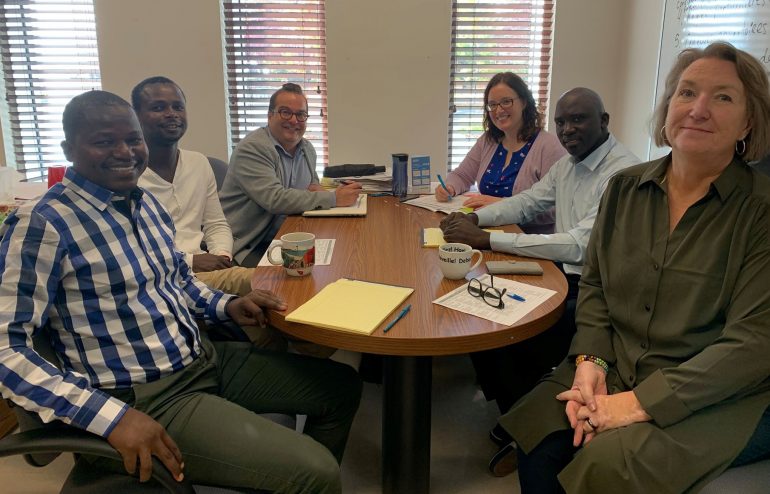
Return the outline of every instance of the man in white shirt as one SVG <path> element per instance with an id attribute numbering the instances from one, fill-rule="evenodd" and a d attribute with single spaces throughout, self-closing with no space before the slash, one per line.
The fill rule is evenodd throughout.
<path id="1" fill-rule="evenodd" d="M 178 148 L 178 142 L 187 130 L 186 99 L 181 89 L 170 79 L 159 76 L 145 79 L 132 90 L 132 104 L 138 116 L 149 152 L 148 167 L 139 179 L 138 185 L 153 194 L 169 211 L 175 226 L 175 245 L 183 252 L 196 277 L 210 287 L 236 295 L 243 295 L 251 291 L 251 279 L 254 269 L 232 265 L 233 236 L 220 205 L 215 177 L 208 159 L 200 153 Z M 245 327 L 246 334 L 258 346 L 278 350 L 285 349 L 286 342 L 271 328 Z M 204 241 L 208 252 L 200 247 Z"/>
<path id="2" fill-rule="evenodd" d="M 598 94 L 588 88 L 575 88 L 562 95 L 557 103 L 555 114 L 556 134 L 569 154 L 556 162 L 541 180 L 527 190 L 470 214 L 454 213 L 440 222 L 446 241 L 466 243 L 474 247 L 551 260 L 561 264 L 569 285 L 564 316 L 549 330 L 536 337 L 516 345 L 471 355 L 479 382 L 488 400 L 496 399 L 501 413 L 506 413 L 512 404 L 532 388 L 539 378 L 565 357 L 575 331 L 574 314 L 580 276 L 585 253 L 601 197 L 611 177 L 620 170 L 639 163 L 639 159 L 612 136 L 608 129 L 609 117 Z M 490 233 L 482 230 L 482 226 L 529 223 L 538 213 L 556 208 L 555 233 L 546 235 L 538 234 Z M 501 476 L 512 471 L 511 465 L 502 460 L 515 458 L 515 453 L 506 432 L 498 426 L 490 432 L 491 439 L 503 447 L 489 465 L 493 474 Z"/>

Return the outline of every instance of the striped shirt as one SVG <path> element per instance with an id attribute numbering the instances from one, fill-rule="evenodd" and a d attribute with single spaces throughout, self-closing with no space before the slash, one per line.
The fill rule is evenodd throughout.
<path id="1" fill-rule="evenodd" d="M 25 409 L 38 413 L 45 422 L 57 419 L 106 437 L 126 411 L 127 405 L 103 392 L 98 388 L 128 388 L 135 384 L 151 382 L 185 368 L 201 353 L 200 336 L 194 317 L 218 321 L 226 319 L 225 305 L 232 297 L 213 291 L 194 278 L 182 252 L 175 250 L 173 221 L 167 211 L 152 195 L 137 189 L 131 194 L 130 208 L 124 199 L 86 179 L 69 168 L 62 183 L 54 186 L 36 203 L 24 204 L 0 228 L 0 392 Z M 47 324 L 53 348 L 61 359 L 62 372 L 41 358 L 31 347 L 31 335 Z"/>

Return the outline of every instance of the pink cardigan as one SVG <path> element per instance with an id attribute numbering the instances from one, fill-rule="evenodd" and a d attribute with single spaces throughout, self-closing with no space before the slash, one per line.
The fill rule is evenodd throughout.
<path id="1" fill-rule="evenodd" d="M 528 189 L 543 177 L 554 163 L 567 153 L 556 136 L 545 131 L 541 130 L 536 138 L 521 167 L 513 186 L 512 195 Z M 461 194 L 469 190 L 472 184 L 479 182 L 487 168 L 499 143 L 488 140 L 483 134 L 477 141 L 457 168 L 448 174 L 446 178 L 447 184 L 453 186 L 457 194 Z M 527 233 L 553 233 L 554 215 L 553 210 L 538 216 L 533 224 L 522 226 Z"/>

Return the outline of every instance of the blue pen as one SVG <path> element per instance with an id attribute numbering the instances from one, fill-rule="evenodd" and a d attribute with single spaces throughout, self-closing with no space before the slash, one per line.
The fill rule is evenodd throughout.
<path id="1" fill-rule="evenodd" d="M 521 302 L 525 302 L 526 300 L 525 298 L 521 296 L 516 294 L 506 293 L 506 295 L 513 299 L 518 301 Z"/>
<path id="2" fill-rule="evenodd" d="M 409 304 L 400 312 L 398 316 L 394 319 L 384 328 L 383 333 L 387 333 L 393 326 L 409 312 L 411 308 L 411 304 Z"/>
<path id="3" fill-rule="evenodd" d="M 446 191 L 449 195 L 449 199 L 450 201 L 453 197 L 453 196 L 449 191 L 442 178 L 441 175 L 437 175 L 438 180 L 440 184 Z"/>

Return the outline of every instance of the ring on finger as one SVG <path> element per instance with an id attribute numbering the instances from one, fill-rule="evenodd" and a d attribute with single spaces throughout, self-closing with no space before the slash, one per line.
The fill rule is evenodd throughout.
<path id="1" fill-rule="evenodd" d="M 594 430 L 597 429 L 597 426 L 592 422 L 590 417 L 586 419 L 587 424 Z"/>

